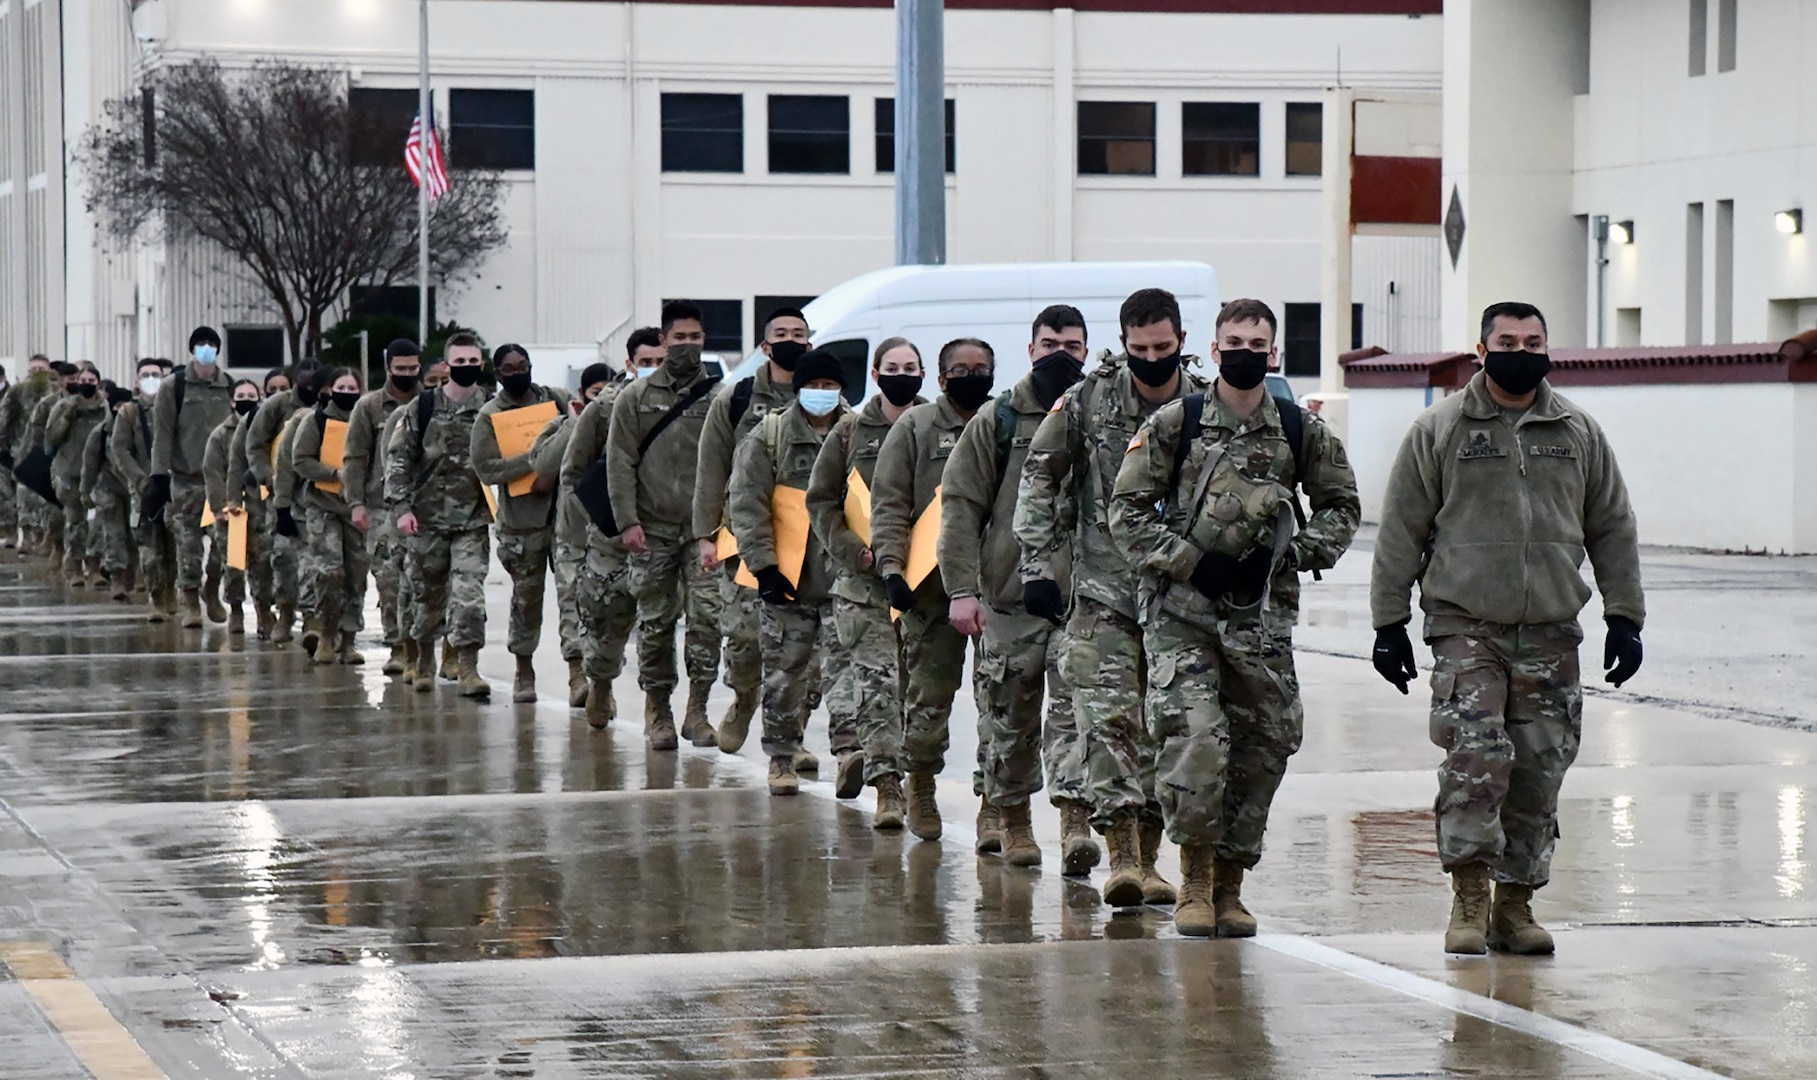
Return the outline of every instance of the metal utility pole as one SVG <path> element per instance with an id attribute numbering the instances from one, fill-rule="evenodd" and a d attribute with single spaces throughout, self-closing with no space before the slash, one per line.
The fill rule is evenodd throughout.
<path id="1" fill-rule="evenodd" d="M 896 0 L 898 23 L 898 72 L 895 102 L 896 260 L 899 265 L 940 265 L 946 262 L 943 28 L 944 0 Z"/>
<path id="2" fill-rule="evenodd" d="M 419 112 L 421 139 L 419 146 L 419 226 L 418 249 L 419 275 L 419 348 L 426 348 L 429 326 L 429 208 L 428 181 L 429 141 L 436 137 L 431 121 L 431 93 L 429 77 L 428 22 L 428 0 L 419 0 Z"/>
<path id="3" fill-rule="evenodd" d="M 1605 347 L 1606 313 L 1606 288 L 1607 268 L 1610 261 L 1607 254 L 1610 226 L 1608 215 L 1595 215 L 1592 222 L 1593 234 L 1596 245 L 1596 326 L 1595 343 L 1597 348 Z"/>

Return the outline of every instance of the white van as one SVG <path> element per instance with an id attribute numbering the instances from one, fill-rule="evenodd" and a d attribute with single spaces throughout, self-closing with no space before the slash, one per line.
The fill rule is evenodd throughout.
<path id="1" fill-rule="evenodd" d="M 1088 323 L 1088 344 L 1094 356 L 1102 349 L 1119 350 L 1118 309 L 1130 294 L 1144 287 L 1163 287 L 1179 298 L 1189 354 L 1208 355 L 1220 302 L 1215 270 L 1204 262 L 1039 263 L 893 267 L 860 276 L 823 294 L 804 308 L 814 344 L 839 354 L 851 376 L 846 396 L 857 403 L 875 390 L 868 374 L 875 344 L 891 336 L 905 336 L 921 350 L 928 373 L 926 396 L 938 394 L 933 378 L 939 349 L 954 338 L 978 337 L 993 345 L 996 355 L 996 389 L 1006 389 L 1029 372 L 1028 346 L 1033 318 L 1049 304 L 1066 303 L 1079 309 Z M 727 375 L 732 383 L 756 372 L 764 357 L 755 351 Z"/>

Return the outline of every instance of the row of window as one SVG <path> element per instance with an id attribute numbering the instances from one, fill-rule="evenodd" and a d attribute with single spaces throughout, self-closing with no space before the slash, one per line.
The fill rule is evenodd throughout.
<path id="1" fill-rule="evenodd" d="M 451 89 L 445 135 L 451 168 L 529 170 L 535 167 L 535 107 L 533 90 Z M 666 93 L 661 96 L 661 169 L 677 173 L 742 173 L 745 168 L 743 94 Z M 851 99 L 841 95 L 777 95 L 767 97 L 768 171 L 773 174 L 847 174 L 851 172 Z M 1082 101 L 1077 104 L 1077 165 L 1079 175 L 1156 175 L 1157 105 L 1153 102 Z M 1260 104 L 1238 102 L 1186 102 L 1181 104 L 1182 174 L 1189 176 L 1259 176 L 1261 137 Z M 394 165 L 418 108 L 417 90 L 354 88 L 350 93 L 350 147 L 356 165 Z M 1288 176 L 1319 176 L 1322 162 L 1322 107 L 1318 102 L 1286 104 L 1285 171 Z M 894 98 L 874 98 L 874 171 L 892 174 L 896 155 Z M 945 171 L 956 171 L 956 106 L 945 100 Z"/>

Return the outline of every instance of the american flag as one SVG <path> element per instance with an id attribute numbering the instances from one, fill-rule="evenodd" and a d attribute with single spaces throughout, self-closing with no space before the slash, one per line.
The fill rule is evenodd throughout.
<path id="1" fill-rule="evenodd" d="M 435 201 L 450 191 L 450 184 L 444 155 L 435 131 L 432 114 L 429 123 L 430 138 L 428 142 L 427 194 L 430 201 Z M 406 169 L 413 181 L 421 188 L 425 185 L 424 170 L 421 164 L 423 118 L 419 113 L 411 127 L 406 143 L 404 155 Z"/>

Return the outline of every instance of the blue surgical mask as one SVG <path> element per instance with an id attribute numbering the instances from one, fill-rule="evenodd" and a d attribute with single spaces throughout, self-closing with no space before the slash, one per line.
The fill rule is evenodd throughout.
<path id="1" fill-rule="evenodd" d="M 829 416 L 838 406 L 842 391 L 835 389 L 823 389 L 807 388 L 798 392 L 797 398 L 804 410 L 811 415 L 818 417 Z"/>
<path id="2" fill-rule="evenodd" d="M 647 367 L 641 366 L 634 368 L 636 379 L 642 379 L 652 376 L 656 371 L 660 369 L 660 365 Z"/>
<path id="3" fill-rule="evenodd" d="M 217 350 L 213 345 L 201 344 L 194 349 L 194 355 L 198 364 L 205 365 L 213 365 L 217 357 Z"/>

